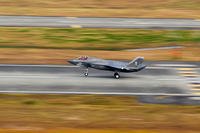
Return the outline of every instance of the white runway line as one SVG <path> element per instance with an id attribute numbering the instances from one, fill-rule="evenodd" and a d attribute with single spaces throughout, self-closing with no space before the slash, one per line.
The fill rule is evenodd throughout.
<path id="1" fill-rule="evenodd" d="M 76 19 L 78 17 L 65 17 L 68 19 Z"/>
<path id="2" fill-rule="evenodd" d="M 169 80 L 176 81 L 174 80 L 179 81 L 184 80 L 181 78 L 169 78 L 167 79 L 157 79 L 155 80 L 167 81 Z"/>
<path id="3" fill-rule="evenodd" d="M 153 66 L 148 66 L 144 69 L 175 69 L 171 67 L 165 67 Z"/>
<path id="4" fill-rule="evenodd" d="M 70 25 L 71 28 L 82 28 L 82 26 L 80 25 Z"/>
<path id="5" fill-rule="evenodd" d="M 190 99 L 194 100 L 198 100 L 199 102 L 200 98 L 200 97 L 190 97 Z"/>
<path id="6" fill-rule="evenodd" d="M 197 65 L 191 64 L 154 64 L 154 66 L 165 67 L 197 67 Z"/>

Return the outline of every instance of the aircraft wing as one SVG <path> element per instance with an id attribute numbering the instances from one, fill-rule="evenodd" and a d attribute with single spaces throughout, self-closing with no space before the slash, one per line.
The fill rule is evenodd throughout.
<path id="1" fill-rule="evenodd" d="M 91 65 L 95 65 L 107 67 L 118 69 L 121 69 L 125 67 L 126 63 L 117 61 L 110 61 L 112 60 L 108 61 L 96 62 L 91 63 Z"/>

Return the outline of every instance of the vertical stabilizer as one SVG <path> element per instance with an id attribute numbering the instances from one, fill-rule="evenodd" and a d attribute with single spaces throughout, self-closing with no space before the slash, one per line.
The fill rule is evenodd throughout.
<path id="1" fill-rule="evenodd" d="M 128 66 L 126 67 L 137 67 L 141 66 L 144 60 L 144 57 L 137 57 L 126 65 Z"/>

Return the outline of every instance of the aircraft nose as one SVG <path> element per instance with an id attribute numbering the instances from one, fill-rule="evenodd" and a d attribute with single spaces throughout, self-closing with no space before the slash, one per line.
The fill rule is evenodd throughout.
<path id="1" fill-rule="evenodd" d="M 76 65 L 76 62 L 73 60 L 68 60 L 69 63 L 75 65 Z"/>

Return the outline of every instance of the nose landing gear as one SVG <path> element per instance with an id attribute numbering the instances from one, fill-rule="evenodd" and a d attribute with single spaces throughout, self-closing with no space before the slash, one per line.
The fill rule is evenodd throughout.
<path id="1" fill-rule="evenodd" d="M 89 76 L 88 75 L 88 68 L 87 68 L 84 74 L 85 77 Z"/>

